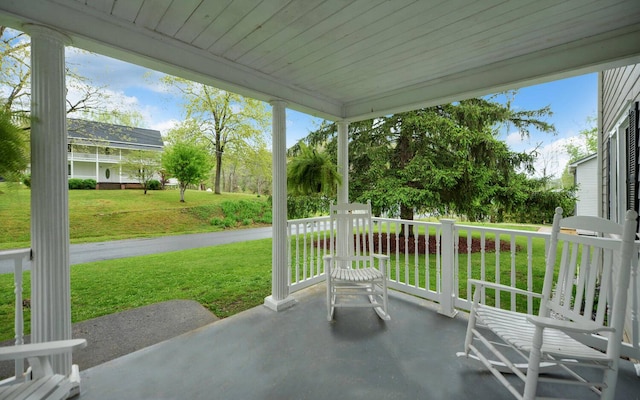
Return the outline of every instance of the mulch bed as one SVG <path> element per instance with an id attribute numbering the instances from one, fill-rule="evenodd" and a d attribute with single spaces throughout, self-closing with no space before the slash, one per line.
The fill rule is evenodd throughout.
<path id="1" fill-rule="evenodd" d="M 415 237 L 411 237 L 407 240 L 403 237 L 399 237 L 396 242 L 396 234 L 387 235 L 386 233 L 374 233 L 374 253 L 394 253 L 398 252 L 403 253 L 407 250 L 411 253 L 415 252 L 416 242 Z M 427 243 L 424 235 L 419 235 L 417 243 L 418 248 L 417 250 L 419 254 L 426 254 Z M 464 254 L 468 252 L 468 243 L 466 237 L 460 237 L 458 245 L 458 254 Z M 436 254 L 437 246 L 436 241 L 436 237 L 429 235 L 428 246 L 429 254 Z M 495 252 L 495 240 L 487 238 L 485 238 L 485 252 Z M 481 242 L 479 238 L 472 238 L 471 249 L 472 253 L 481 251 Z M 502 240 L 500 244 L 500 252 L 511 252 L 510 242 Z M 329 244 L 329 239 L 323 239 L 315 242 L 315 247 L 323 247 Z M 382 248 L 378 248 L 381 240 Z M 516 252 L 520 247 L 516 245 Z M 387 241 L 387 236 L 390 236 L 389 241 Z M 378 235 L 382 235 L 381 239 Z M 354 241 L 356 240 L 354 234 Z"/>

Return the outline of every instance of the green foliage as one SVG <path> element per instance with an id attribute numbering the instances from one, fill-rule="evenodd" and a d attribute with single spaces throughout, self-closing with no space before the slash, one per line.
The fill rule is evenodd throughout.
<path id="1" fill-rule="evenodd" d="M 296 219 L 313 217 L 319 215 L 326 215 L 329 213 L 329 209 L 332 199 L 326 197 L 318 194 L 313 195 L 305 195 L 293 196 L 289 195 L 287 199 L 287 211 L 289 219 Z"/>
<path id="2" fill-rule="evenodd" d="M 167 87 L 183 96 L 187 125 L 171 136 L 178 136 L 177 141 L 188 141 L 206 145 L 207 150 L 213 157 L 215 161 L 214 193 L 221 194 L 221 177 L 223 158 L 229 147 L 247 147 L 261 148 L 263 143 L 263 132 L 266 132 L 270 118 L 264 103 L 260 101 L 248 98 L 209 86 L 175 77 L 166 76 L 161 80 Z"/>
<path id="3" fill-rule="evenodd" d="M 350 124 L 349 128 L 350 200 L 363 201 L 370 200 L 376 213 L 386 212 L 404 219 L 413 219 L 414 212 L 423 213 L 466 215 L 471 221 L 487 219 L 510 189 L 511 183 L 521 170 L 532 172 L 534 154 L 513 152 L 506 144 L 498 139 L 499 127 L 504 124 L 512 125 L 525 137 L 531 129 L 555 133 L 554 127 L 541 119 L 551 114 L 548 107 L 531 111 L 516 111 L 492 99 L 481 98 L 464 100 L 456 103 L 436 106 Z M 310 134 L 307 140 L 311 145 L 326 143 L 326 149 L 334 155 L 336 151 L 336 125 L 323 125 L 319 130 Z"/>
<path id="4" fill-rule="evenodd" d="M 71 190 L 88 190 L 95 189 L 97 184 L 96 180 L 92 179 L 69 178 L 68 183 L 70 191 Z"/>
<path id="5" fill-rule="evenodd" d="M 163 166 L 170 175 L 178 179 L 180 191 L 180 202 L 184 202 L 184 195 L 186 188 L 190 185 L 198 184 L 207 177 L 210 170 L 210 162 L 207 153 L 205 149 L 195 144 L 187 142 L 179 142 L 165 148 L 162 158 L 162 162 Z"/>
<path id="6" fill-rule="evenodd" d="M 29 137 L 28 132 L 21 126 L 23 126 L 12 113 L 0 107 L 0 176 L 9 181 L 17 181 L 28 165 L 28 145 Z"/>
<path id="7" fill-rule="evenodd" d="M 247 226 L 256 223 L 262 223 L 271 224 L 271 204 L 263 201 L 257 201 L 241 200 L 239 201 L 226 201 L 219 204 L 223 215 L 223 218 L 217 217 L 211 219 L 211 224 L 215 226 L 220 226 L 226 228 L 236 227 L 239 225 Z"/>
<path id="8" fill-rule="evenodd" d="M 154 176 L 161 169 L 160 155 L 158 152 L 152 151 L 135 150 L 127 153 L 121 164 L 122 171 L 130 176 L 135 177 L 140 184 L 141 184 L 145 195 L 149 189 L 149 185 Z M 160 183 L 158 181 L 158 188 Z"/>
<path id="9" fill-rule="evenodd" d="M 22 179 L 22 183 L 27 187 L 30 188 L 31 186 L 31 174 L 25 174 Z"/>
<path id="10" fill-rule="evenodd" d="M 335 195 L 337 187 L 342 180 L 328 154 L 319 151 L 306 145 L 303 142 L 299 143 L 300 152 L 290 160 L 287 166 L 287 178 L 288 188 L 293 195 L 309 195 L 315 193 L 321 193 L 327 195 Z"/>
<path id="11" fill-rule="evenodd" d="M 158 180 L 153 179 L 149 181 L 147 187 L 150 190 L 161 190 L 162 188 L 161 182 Z"/>

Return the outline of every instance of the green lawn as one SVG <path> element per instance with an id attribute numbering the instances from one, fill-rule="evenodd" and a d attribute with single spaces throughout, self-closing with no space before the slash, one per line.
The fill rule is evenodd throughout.
<path id="1" fill-rule="evenodd" d="M 226 317 L 261 304 L 271 291 L 271 239 L 262 240 L 160 254 L 74 265 L 71 269 L 71 295 L 72 321 L 77 322 L 137 307 L 174 299 L 188 299 L 198 301 L 219 317 Z M 0 340 L 10 339 L 13 335 L 14 301 L 12 274 L 1 274 L 0 279 Z M 30 298 L 30 273 L 25 272 L 24 298 Z M 25 331 L 30 332 L 29 310 L 25 308 Z"/>
<path id="2" fill-rule="evenodd" d="M 186 203 L 179 203 L 179 194 L 178 190 L 150 191 L 145 196 L 141 190 L 116 190 L 112 191 L 80 190 L 69 190 L 70 235 L 71 243 L 105 241 L 139 237 L 152 237 L 157 236 L 218 231 L 223 228 L 211 224 L 211 219 L 223 217 L 220 206 L 221 202 L 238 200 L 267 201 L 266 197 L 241 194 L 229 194 L 215 195 L 209 192 L 188 190 L 185 196 Z M 30 235 L 30 190 L 21 186 L 8 186 L 0 182 L 0 219 L 2 226 L 0 233 L 0 249 L 29 247 Z"/>

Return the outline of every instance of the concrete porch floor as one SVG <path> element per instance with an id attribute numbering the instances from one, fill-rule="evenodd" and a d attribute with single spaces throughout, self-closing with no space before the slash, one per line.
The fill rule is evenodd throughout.
<path id="1" fill-rule="evenodd" d="M 397 293 L 390 295 L 391 321 L 382 322 L 371 309 L 337 310 L 335 322 L 326 322 L 325 285 L 317 285 L 293 295 L 299 301 L 293 308 L 277 313 L 261 306 L 81 372 L 83 386 L 79 400 L 144 399 L 361 399 L 508 399 L 513 398 L 492 375 L 471 360 L 457 358 L 455 353 L 462 350 L 467 318 L 463 313 L 452 319 L 438 314 L 432 303 Z M 640 382 L 631 363 L 622 361 L 616 399 L 640 399 Z M 579 398 L 597 398 L 588 390 L 554 386 L 539 390 L 539 395 L 569 396 Z"/>

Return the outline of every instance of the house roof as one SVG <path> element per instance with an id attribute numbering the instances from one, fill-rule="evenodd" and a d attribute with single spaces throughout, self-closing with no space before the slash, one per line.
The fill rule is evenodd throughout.
<path id="1" fill-rule="evenodd" d="M 144 149 L 162 149 L 163 145 L 162 137 L 160 131 L 105 123 L 75 119 L 67 119 L 67 132 L 68 138 L 74 141 L 86 144 L 95 144 L 95 142 L 105 142 L 114 147 Z"/>
<path id="2" fill-rule="evenodd" d="M 357 120 L 449 102 L 580 74 L 640 62 L 640 1 L 634 0 L 537 0 L 482 0 L 392 0 L 180 0 L 19 0 L 0 3 L 0 23 L 29 32 L 29 22 L 49 26 L 67 35 L 74 46 L 262 100 L 284 99 L 290 108 L 328 119 Z"/>
<path id="3" fill-rule="evenodd" d="M 582 164 L 591 160 L 597 157 L 597 153 L 593 153 L 583 157 L 573 162 L 569 165 L 569 167 L 574 168 L 581 164 Z"/>

